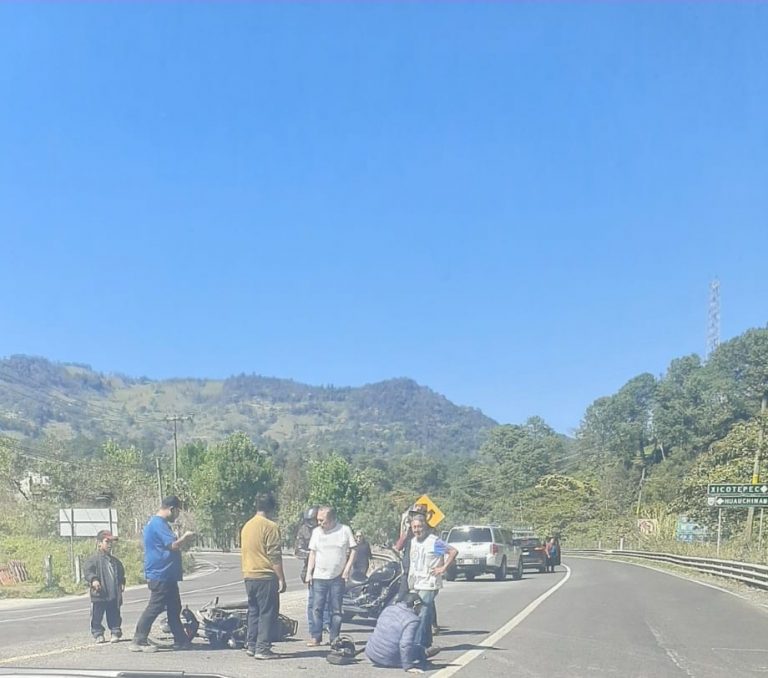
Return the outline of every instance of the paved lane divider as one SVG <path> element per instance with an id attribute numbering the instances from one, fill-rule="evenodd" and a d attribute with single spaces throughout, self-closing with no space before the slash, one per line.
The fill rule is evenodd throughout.
<path id="1" fill-rule="evenodd" d="M 482 647 L 466 652 L 449 665 L 432 674 L 430 678 L 447 678 L 460 670 L 485 652 L 487 648 L 493 648 L 498 641 L 509 633 L 522 622 L 543 602 L 552 595 L 567 582 L 571 575 L 571 569 L 565 564 L 566 574 L 559 582 L 539 596 L 503 626 L 483 640 L 476 644 Z"/>

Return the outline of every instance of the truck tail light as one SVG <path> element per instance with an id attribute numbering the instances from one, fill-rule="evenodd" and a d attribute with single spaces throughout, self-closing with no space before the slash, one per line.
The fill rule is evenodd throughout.
<path id="1" fill-rule="evenodd" d="M 493 555 L 497 555 L 499 551 L 498 545 L 494 543 L 492 544 L 491 545 L 491 554 Z"/>

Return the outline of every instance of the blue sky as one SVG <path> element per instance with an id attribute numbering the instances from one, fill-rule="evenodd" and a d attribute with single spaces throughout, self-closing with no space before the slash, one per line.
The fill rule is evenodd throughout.
<path id="1" fill-rule="evenodd" d="M 559 431 L 572 432 L 589 404 L 641 372 L 662 373 L 671 359 L 705 349 L 708 284 L 716 274 L 722 283 L 722 338 L 767 324 L 765 271 L 768 225 L 768 4 L 378 3 L 166 3 L 0 4 L 0 357 L 22 352 L 134 375 L 220 377 L 250 371 L 315 384 L 357 385 L 404 375 L 508 424 L 539 414 Z"/>

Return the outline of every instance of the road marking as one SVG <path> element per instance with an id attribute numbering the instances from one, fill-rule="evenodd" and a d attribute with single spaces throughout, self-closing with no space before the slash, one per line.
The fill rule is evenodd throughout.
<path id="1" fill-rule="evenodd" d="M 524 620 L 545 600 L 553 594 L 568 581 L 571 575 L 571 569 L 565 564 L 566 576 L 555 585 L 543 593 L 503 626 L 483 640 L 477 643 L 483 649 L 475 649 L 468 651 L 455 660 L 449 665 L 433 674 L 431 678 L 448 678 L 485 652 L 485 648 L 493 647 L 498 641 L 509 633 Z"/>
<path id="2" fill-rule="evenodd" d="M 80 605 L 63 611 L 23 617 L 17 618 L 4 619 L 0 620 L 0 624 L 54 617 L 88 611 L 85 607 L 81 608 Z M 236 585 L 242 585 L 243 581 L 241 578 L 236 581 L 211 587 L 182 591 L 182 596 L 188 596 L 193 594 L 216 590 Z M 143 598 L 139 600 L 125 601 L 122 606 L 123 608 L 134 605 L 147 605 L 147 600 Z M 79 597 L 69 602 L 74 603 L 84 603 L 88 601 L 85 597 Z M 215 569 L 206 571 L 206 574 L 213 574 L 221 569 L 217 567 Z M 145 589 L 145 585 L 141 585 L 134 587 L 129 587 L 133 590 Z"/>
<path id="3" fill-rule="evenodd" d="M 86 609 L 75 608 L 61 612 L 51 613 L 40 615 L 17 618 L 6 619 L 0 620 L 0 624 L 28 621 L 32 620 L 59 616 L 76 614 Z M 86 603 L 85 599 L 81 602 Z"/>
<path id="4" fill-rule="evenodd" d="M 92 644 L 73 647 L 65 648 L 38 653 L 24 655 L 2 659 L 0 659 L 0 665 L 40 658 L 76 651 L 93 649 L 96 645 Z"/>
<path id="5" fill-rule="evenodd" d="M 646 620 L 646 624 L 651 632 L 660 648 L 664 650 L 665 653 L 675 666 L 688 676 L 693 678 L 694 674 L 690 670 L 683 656 L 682 656 L 671 647 L 668 646 L 659 630 L 655 628 Z"/>

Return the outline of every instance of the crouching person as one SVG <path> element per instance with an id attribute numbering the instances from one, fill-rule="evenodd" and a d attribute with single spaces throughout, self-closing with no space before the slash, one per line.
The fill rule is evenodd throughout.
<path id="1" fill-rule="evenodd" d="M 425 648 L 418 644 L 419 614 L 422 603 L 420 596 L 415 593 L 407 593 L 403 600 L 385 608 L 378 618 L 376 626 L 366 645 L 365 656 L 376 666 L 395 668 L 400 667 L 410 673 L 423 673 L 426 662 Z"/>

